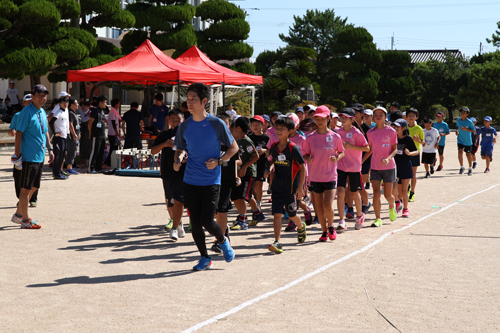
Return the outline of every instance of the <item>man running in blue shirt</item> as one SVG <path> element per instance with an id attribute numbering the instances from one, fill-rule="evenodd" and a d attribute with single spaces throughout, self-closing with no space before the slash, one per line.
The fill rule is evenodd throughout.
<path id="1" fill-rule="evenodd" d="M 175 144 L 177 148 L 174 159 L 174 170 L 178 172 L 187 149 L 189 153 L 186 165 L 183 182 L 184 194 L 184 205 L 189 210 L 193 237 L 201 256 L 199 263 L 192 268 L 196 270 L 204 270 L 210 268 L 213 263 L 208 255 L 203 227 L 217 239 L 227 262 L 233 261 L 234 252 L 219 225 L 213 220 L 218 204 L 221 180 L 221 165 L 232 157 L 239 149 L 237 144 L 224 122 L 218 118 L 207 113 L 205 107 L 208 101 L 208 89 L 204 84 L 196 83 L 189 86 L 187 93 L 187 104 L 192 116 L 181 124 L 176 134 Z M 221 158 L 221 143 L 229 147 L 225 154 Z"/>

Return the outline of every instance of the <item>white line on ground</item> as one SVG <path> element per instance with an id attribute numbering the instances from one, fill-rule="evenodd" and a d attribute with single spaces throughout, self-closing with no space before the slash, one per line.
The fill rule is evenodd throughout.
<path id="1" fill-rule="evenodd" d="M 324 271 L 355 256 L 372 248 L 384 240 L 391 235 L 409 228 L 435 215 L 439 214 L 460 203 L 474 196 L 488 191 L 500 185 L 500 183 L 480 191 L 476 192 L 461 199 L 419 219 L 401 228 L 386 233 L 378 239 L 359 250 L 353 252 L 312 272 L 301 277 L 291 282 L 286 285 L 261 295 L 255 298 L 241 304 L 227 311 L 195 325 L 181 332 L 182 333 L 188 333 L 196 331 L 205 326 L 227 317 L 247 307 L 282 291 L 286 290 Z"/>

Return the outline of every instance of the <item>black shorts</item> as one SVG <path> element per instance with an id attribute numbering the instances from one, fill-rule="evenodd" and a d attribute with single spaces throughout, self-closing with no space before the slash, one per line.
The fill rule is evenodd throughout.
<path id="1" fill-rule="evenodd" d="M 411 162 L 413 167 L 417 167 L 420 166 L 420 153 L 419 151 L 418 155 L 414 156 L 411 156 Z"/>
<path id="2" fill-rule="evenodd" d="M 253 177 L 249 176 L 244 176 L 246 177 L 241 178 L 241 185 L 233 187 L 232 191 L 231 192 L 231 200 L 235 201 L 236 200 L 243 199 L 248 202 L 251 200 L 254 186 L 255 180 Z"/>
<path id="3" fill-rule="evenodd" d="M 125 138 L 124 149 L 128 149 L 132 148 L 143 149 L 142 139 L 139 135 L 139 137 L 128 137 L 126 136 Z"/>
<path id="4" fill-rule="evenodd" d="M 443 156 L 444 152 L 445 145 L 444 147 L 444 145 L 442 146 L 438 146 L 438 152 L 440 156 Z"/>
<path id="5" fill-rule="evenodd" d="M 265 182 L 264 174 L 264 170 L 257 170 L 257 177 L 254 178 L 254 182 L 255 181 Z"/>
<path id="6" fill-rule="evenodd" d="M 425 164 L 429 164 L 431 165 L 435 163 L 436 157 L 436 153 L 429 153 L 423 152 L 422 155 L 422 163 Z"/>
<path id="7" fill-rule="evenodd" d="M 311 182 L 311 191 L 317 193 L 324 193 L 325 190 L 331 190 L 336 189 L 336 181 L 332 181 L 330 182 Z"/>
<path id="8" fill-rule="evenodd" d="M 217 212 L 220 213 L 226 213 L 230 210 L 232 206 L 230 201 L 232 189 L 232 186 L 229 186 L 221 185 L 220 189 L 219 202 L 218 200 Z"/>
<path id="9" fill-rule="evenodd" d="M 401 180 L 404 179 L 412 179 L 414 174 L 413 175 L 413 170 L 412 165 L 410 160 L 406 160 L 408 161 L 404 161 L 396 162 L 396 171 L 398 182 L 398 184 L 401 184 Z"/>
<path id="10" fill-rule="evenodd" d="M 362 168 L 361 173 L 363 175 L 369 174 L 370 172 L 371 164 L 371 160 L 372 156 L 371 156 L 362 164 Z"/>
<path id="11" fill-rule="evenodd" d="M 471 148 L 471 154 L 476 154 L 478 150 L 478 146 L 476 145 L 472 145 Z"/>
<path id="12" fill-rule="evenodd" d="M 173 201 L 174 199 L 182 203 L 183 203 L 184 199 L 183 190 L 183 181 L 180 177 L 179 179 L 162 179 L 165 197 L 167 199 L 168 203 L 168 207 L 173 207 L 174 203 Z"/>
<path id="13" fill-rule="evenodd" d="M 466 146 L 462 144 L 458 143 L 457 146 L 458 144 L 458 150 L 462 150 L 466 153 L 471 153 L 471 146 Z"/>
<path id="14" fill-rule="evenodd" d="M 28 162 L 22 161 L 22 169 L 20 179 L 20 189 L 26 189 L 30 190 L 34 188 L 40 188 L 41 177 L 42 175 L 43 163 Z"/>
<path id="15" fill-rule="evenodd" d="M 296 216 L 297 209 L 299 205 L 299 201 L 296 198 L 295 194 L 291 194 L 277 193 L 273 190 L 272 197 L 272 214 L 284 214 L 284 208 L 285 206 L 289 217 L 293 217 Z"/>
<path id="16" fill-rule="evenodd" d="M 349 181 L 350 191 L 354 193 L 358 191 L 362 190 L 362 177 L 360 172 L 345 172 L 341 170 L 337 169 L 338 176 L 337 183 L 337 187 L 341 187 L 346 188 L 347 178 L 349 178 Z"/>

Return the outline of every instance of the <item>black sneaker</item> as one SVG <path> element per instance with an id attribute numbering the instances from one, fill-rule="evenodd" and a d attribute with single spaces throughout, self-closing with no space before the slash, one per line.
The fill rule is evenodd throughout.
<path id="1" fill-rule="evenodd" d="M 469 168 L 468 172 L 468 176 L 471 176 L 473 173 L 472 168 Z"/>
<path id="2" fill-rule="evenodd" d="M 215 241 L 211 248 L 211 251 L 221 254 L 219 253 L 222 253 L 222 249 L 217 241 Z"/>
<path id="3" fill-rule="evenodd" d="M 477 162 L 475 161 L 474 161 L 472 167 L 474 170 L 477 166 Z"/>
<path id="4" fill-rule="evenodd" d="M 425 177 L 423 178 L 430 178 L 430 172 L 427 172 Z"/>
<path id="5" fill-rule="evenodd" d="M 434 166 L 431 166 L 430 169 L 430 173 L 433 174 L 434 174 Z"/>

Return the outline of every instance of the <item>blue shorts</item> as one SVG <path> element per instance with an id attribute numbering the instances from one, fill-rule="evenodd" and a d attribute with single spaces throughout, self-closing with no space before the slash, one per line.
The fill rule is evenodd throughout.
<path id="1" fill-rule="evenodd" d="M 490 159 L 491 160 L 492 160 L 493 148 L 487 147 L 489 148 L 485 148 L 481 147 L 481 156 L 484 157 L 488 156 Z"/>

